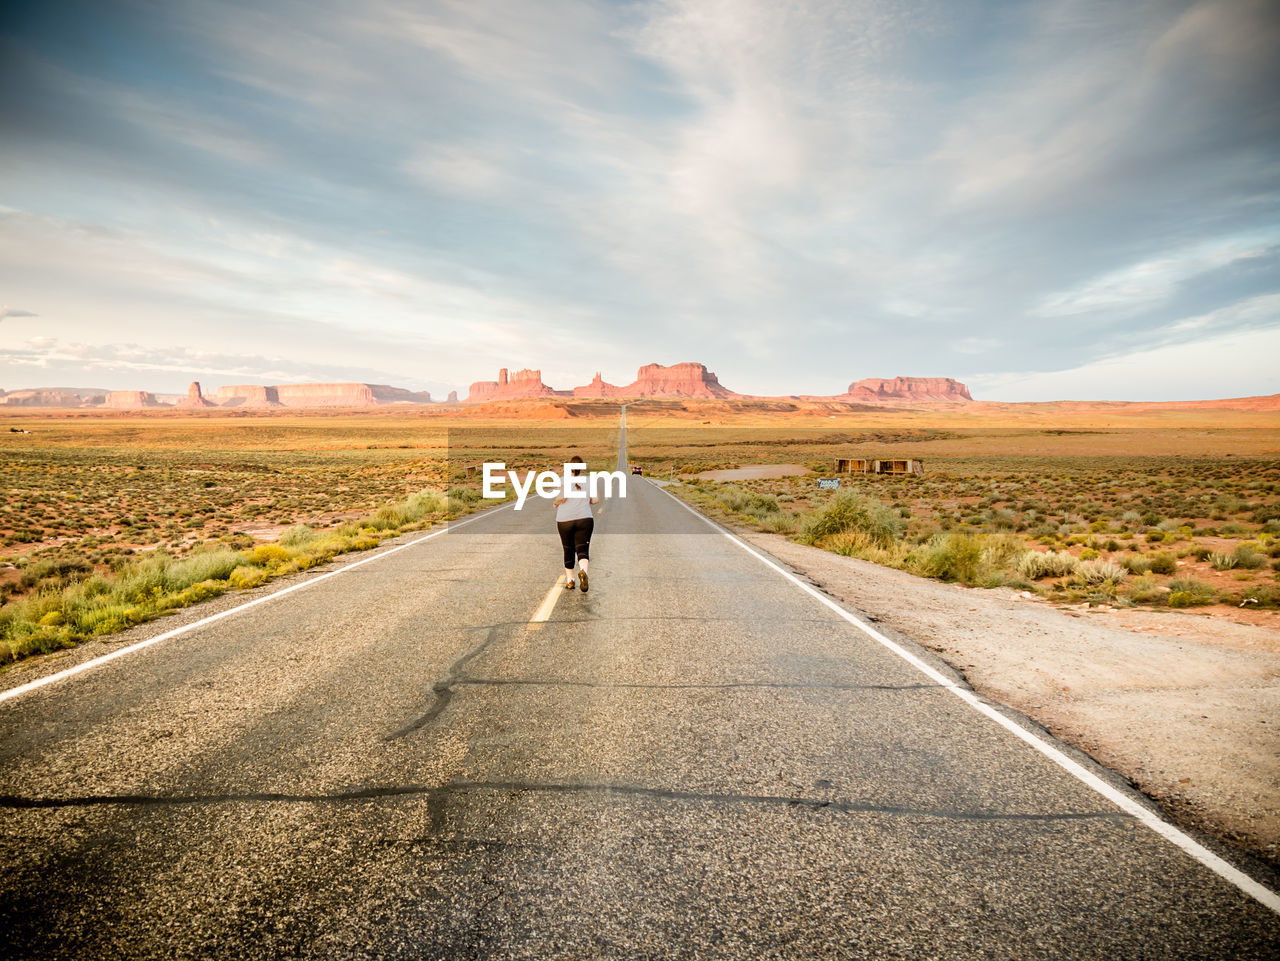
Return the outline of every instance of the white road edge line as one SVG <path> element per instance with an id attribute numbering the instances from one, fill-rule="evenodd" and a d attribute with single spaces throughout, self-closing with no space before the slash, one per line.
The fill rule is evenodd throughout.
<path id="1" fill-rule="evenodd" d="M 457 523 L 448 523 L 442 528 L 412 541 L 383 551 L 335 570 L 327 572 L 229 609 L 117 650 L 56 673 L 38 678 L 0 693 L 0 704 L 45 686 L 96 668 L 123 656 L 189 632 L 311 586 L 359 567 L 417 545 L 455 529 L 478 521 L 507 509 L 509 504 Z"/>
<path id="2" fill-rule="evenodd" d="M 736 545 L 797 586 L 877 642 L 913 666 L 954 695 L 1004 728 L 1125 812 L 1245 893 L 1276 913 L 1280 913 L 1280 895 L 1261 884 L 1143 806 L 1115 788 L 1053 746 L 1019 725 L 914 655 L 772 561 L 733 534 L 663 488 L 655 486 L 662 493 L 722 534 Z"/>

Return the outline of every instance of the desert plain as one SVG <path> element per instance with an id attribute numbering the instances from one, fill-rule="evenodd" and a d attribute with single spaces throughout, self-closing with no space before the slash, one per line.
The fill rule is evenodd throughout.
<path id="1" fill-rule="evenodd" d="M 1280 408 L 1274 397 L 1193 404 L 972 404 L 890 408 L 817 400 L 655 399 L 628 403 L 628 454 L 646 475 L 846 600 L 950 661 L 981 691 L 1019 710 L 1130 778 L 1181 821 L 1274 865 L 1280 864 L 1280 738 L 1274 724 L 1280 661 Z M 411 405 L 355 410 L 6 410 L 0 429 L 0 657 L 10 684 L 60 658 L 85 656 L 137 624 L 376 547 L 382 540 L 483 509 L 477 465 L 497 459 L 518 470 L 555 466 L 575 452 L 597 467 L 613 466 L 621 398 L 538 398 L 470 405 Z M 924 473 L 904 476 L 842 475 L 838 491 L 818 487 L 840 458 L 918 458 Z"/>

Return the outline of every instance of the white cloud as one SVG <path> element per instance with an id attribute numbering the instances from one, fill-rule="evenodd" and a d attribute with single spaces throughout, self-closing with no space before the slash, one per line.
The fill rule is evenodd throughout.
<path id="1" fill-rule="evenodd" d="M 1271 328 L 1235 331 L 1193 341 L 1131 352 L 1094 361 L 1070 369 L 1048 372 L 1015 372 L 969 376 L 965 379 L 977 399 L 1003 401 L 1102 400 L 1130 401 L 1222 398 L 1274 394 L 1280 391 L 1274 358 L 1280 357 L 1280 325 Z"/>
<path id="2" fill-rule="evenodd" d="M 1004 342 L 1000 338 L 980 337 L 965 337 L 954 343 L 952 348 L 958 353 L 971 355 L 984 354 L 1002 346 Z"/>
<path id="3" fill-rule="evenodd" d="M 93 372 L 114 371 L 145 373 L 170 373 L 252 379 L 262 382 L 300 382 L 322 379 L 318 368 L 284 358 L 214 352 L 179 346 L 148 347 L 136 344 L 90 344 L 60 341 L 56 338 L 41 337 L 28 340 L 24 346 L 0 351 L 0 361 L 17 368 L 24 367 L 48 368 L 58 366 L 74 366 L 91 376 Z"/>
<path id="4" fill-rule="evenodd" d="M 494 149 L 483 144 L 426 144 L 402 164 L 403 168 L 429 189 L 460 193 L 480 198 L 490 198 L 498 194 L 509 181 L 505 166 L 498 158 Z"/>
<path id="5" fill-rule="evenodd" d="M 1201 275 L 1247 259 L 1259 257 L 1280 244 L 1280 230 L 1202 242 L 1106 274 L 1078 287 L 1048 295 L 1032 312 L 1040 317 L 1057 317 L 1112 310 L 1124 312 L 1140 310 L 1160 305 L 1171 298 L 1182 284 Z"/>
<path id="6" fill-rule="evenodd" d="M 1178 321 L 1160 330 L 1153 332 L 1152 336 L 1176 342 L 1187 339 L 1188 335 L 1198 337 L 1227 328 L 1241 329 L 1273 326 L 1280 322 L 1280 293 L 1253 297 L 1201 314 Z"/>

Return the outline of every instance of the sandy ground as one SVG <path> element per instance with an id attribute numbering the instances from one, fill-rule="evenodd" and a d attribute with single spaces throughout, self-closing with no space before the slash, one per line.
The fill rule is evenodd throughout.
<path id="1" fill-rule="evenodd" d="M 1180 612 L 1062 610 L 1010 590 L 971 589 L 926 579 L 795 543 L 777 535 L 739 531 L 740 535 L 797 569 L 837 597 L 933 651 L 963 673 L 977 691 L 1032 718 L 1056 735 L 1127 777 L 1182 824 L 1225 840 L 1274 865 L 1280 865 L 1280 630 Z"/>
<path id="2" fill-rule="evenodd" d="M 772 464 L 768 465 L 751 465 L 739 468 L 705 471 L 691 476 L 703 479 L 723 481 L 758 479 L 768 479 L 812 474 L 808 468 L 799 464 Z"/>

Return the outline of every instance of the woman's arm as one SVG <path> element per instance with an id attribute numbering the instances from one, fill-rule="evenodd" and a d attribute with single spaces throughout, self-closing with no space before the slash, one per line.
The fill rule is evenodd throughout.
<path id="1" fill-rule="evenodd" d="M 554 505 L 553 506 L 557 508 L 561 505 L 566 502 L 566 498 L 562 497 L 554 501 Z"/>

